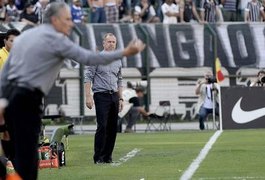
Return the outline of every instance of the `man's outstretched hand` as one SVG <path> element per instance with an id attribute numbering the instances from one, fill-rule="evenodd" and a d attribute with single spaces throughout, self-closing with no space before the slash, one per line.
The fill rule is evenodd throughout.
<path id="1" fill-rule="evenodd" d="M 137 39 L 130 41 L 130 42 L 124 50 L 123 52 L 123 56 L 131 56 L 136 54 L 142 51 L 144 50 L 142 49 L 144 49 L 146 45 L 139 39 Z"/>

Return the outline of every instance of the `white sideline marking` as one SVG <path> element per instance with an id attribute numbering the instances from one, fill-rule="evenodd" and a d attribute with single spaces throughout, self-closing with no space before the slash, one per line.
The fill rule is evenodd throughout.
<path id="1" fill-rule="evenodd" d="M 200 152 L 196 159 L 194 160 L 193 161 L 183 174 L 180 179 L 181 180 L 187 180 L 191 179 L 191 178 L 194 174 L 198 168 L 200 164 L 205 158 L 212 147 L 212 145 L 216 142 L 217 138 L 221 135 L 222 131 L 220 130 L 219 130 L 215 132 L 215 133 L 210 139 L 204 147 Z"/>
<path id="2" fill-rule="evenodd" d="M 134 149 L 128 153 L 123 157 L 118 160 L 118 161 L 111 164 L 113 166 L 118 166 L 124 163 L 135 156 L 135 155 L 142 150 L 136 148 Z"/>
<path id="3" fill-rule="evenodd" d="M 229 180 L 233 179 L 234 180 L 239 180 L 254 179 L 265 179 L 265 177 L 253 177 L 247 176 L 245 177 L 219 177 L 221 178 L 215 177 L 217 178 L 211 177 L 206 177 L 198 178 L 198 180 L 227 180 L 225 179 Z"/>

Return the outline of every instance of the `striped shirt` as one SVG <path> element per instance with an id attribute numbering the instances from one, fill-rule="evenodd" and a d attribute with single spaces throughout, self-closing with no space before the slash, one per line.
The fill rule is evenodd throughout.
<path id="1" fill-rule="evenodd" d="M 88 82 L 93 84 L 92 89 L 94 93 L 98 92 L 111 91 L 109 90 L 116 92 L 118 91 L 118 88 L 122 87 L 122 76 L 121 71 L 122 65 L 121 60 L 118 60 L 107 65 L 87 66 L 85 67 L 84 74 L 84 83 Z"/>
<path id="2" fill-rule="evenodd" d="M 200 6 L 200 10 L 205 12 L 205 15 L 204 20 L 208 22 L 216 22 L 216 7 L 218 6 L 218 2 L 215 0 L 202 0 Z"/>
<path id="3" fill-rule="evenodd" d="M 259 1 L 253 2 L 255 1 L 252 1 L 247 4 L 247 8 L 244 10 L 248 12 L 246 13 L 249 13 L 249 18 L 251 22 L 253 22 L 260 21 L 261 17 L 261 11 L 265 10 L 264 9 L 264 8 L 260 2 Z"/>
<path id="4" fill-rule="evenodd" d="M 237 7 L 236 8 L 237 0 L 226 0 L 224 4 L 224 10 L 229 11 L 236 11 Z"/>

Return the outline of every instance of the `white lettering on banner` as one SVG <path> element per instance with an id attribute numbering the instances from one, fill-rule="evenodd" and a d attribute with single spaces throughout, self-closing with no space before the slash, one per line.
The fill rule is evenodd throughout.
<path id="1" fill-rule="evenodd" d="M 257 66 L 261 68 L 264 68 L 265 66 L 265 28 L 263 23 L 263 26 L 259 25 L 255 25 L 253 24 L 251 25 L 250 25 L 254 40 L 255 44 L 255 48 L 257 56 Z"/>
<path id="2" fill-rule="evenodd" d="M 210 49 L 209 33 L 205 34 L 205 25 L 195 24 L 178 24 L 174 25 L 152 24 L 88 24 L 86 28 L 88 48 L 93 50 L 97 50 L 97 44 L 101 44 L 103 34 L 110 31 L 114 32 L 116 34 L 119 47 L 123 48 L 128 41 L 128 39 L 139 38 L 146 38 L 140 27 L 144 28 L 147 32 L 150 43 L 148 47 L 149 64 L 154 68 L 161 67 L 188 67 L 211 66 L 212 62 L 212 57 L 208 55 L 212 53 Z M 218 37 L 218 55 L 223 66 L 228 67 L 238 67 L 248 65 L 256 66 L 256 67 L 261 68 L 265 67 L 265 30 L 264 23 L 223 23 L 216 25 L 210 25 L 217 31 Z M 139 68 L 147 66 L 143 58 L 144 52 L 133 57 L 134 61 L 128 63 L 127 58 L 123 58 L 123 63 L 124 67 L 137 67 Z M 16 28 L 21 29 L 21 24 L 11 24 Z"/>
<path id="3" fill-rule="evenodd" d="M 157 35 L 155 27 L 155 25 L 153 24 L 149 25 L 145 25 L 146 28 L 149 36 L 149 40 L 152 40 L 152 42 L 155 48 L 156 47 L 157 47 L 159 43 L 157 40 Z M 160 67 L 159 62 L 154 52 L 155 51 L 157 51 L 157 49 L 152 49 L 152 47 L 150 46 L 148 46 L 148 52 L 150 57 L 148 58 L 152 61 L 150 61 L 150 66 L 153 67 Z M 160 35 L 164 37 L 165 34 L 164 33 L 160 34 Z"/>
<path id="4" fill-rule="evenodd" d="M 231 46 L 229 36 L 227 31 L 227 27 L 228 25 L 226 24 L 224 24 L 217 27 L 217 33 L 220 38 L 220 43 L 221 41 L 222 47 L 223 47 L 228 58 L 228 60 L 229 66 L 234 67 L 236 67 L 234 60 L 234 56 L 233 55 Z"/>
<path id="5" fill-rule="evenodd" d="M 96 41 L 95 36 L 89 36 L 88 41 L 90 45 L 90 49 L 94 51 L 98 50 L 97 49 Z M 88 33 L 89 35 L 94 34 L 94 31 L 93 26 L 89 25 L 85 26 L 87 27 Z"/>
<path id="6" fill-rule="evenodd" d="M 204 66 L 207 59 L 203 60 L 205 56 L 204 51 L 205 46 L 204 43 L 203 26 L 199 25 L 194 25 L 190 26 L 192 30 L 193 39 L 186 39 L 186 31 L 182 30 L 176 31 L 174 36 L 170 30 L 168 30 L 169 26 L 168 25 L 164 25 L 162 33 L 155 30 L 154 25 L 144 25 L 149 33 L 153 44 L 148 47 L 150 63 L 152 67 L 162 67 L 161 64 L 162 61 L 168 61 L 168 67 L 182 66 L 181 63 L 176 65 L 176 61 L 184 60 L 189 60 L 191 55 L 189 49 L 183 49 L 183 45 L 188 43 L 194 40 L 194 45 L 196 52 L 197 59 L 195 63 L 191 63 L 189 67 L 200 66 Z M 231 43 L 235 43 L 238 48 L 241 59 L 250 58 L 248 53 L 256 53 L 260 60 L 258 58 L 256 62 L 262 62 L 259 67 L 265 67 L 265 58 L 261 50 L 265 48 L 264 41 L 261 40 L 264 39 L 264 34 L 262 34 L 263 29 L 264 31 L 264 26 L 257 24 L 251 26 L 259 27 L 257 28 L 259 29 L 251 28 L 255 31 L 259 31 L 259 33 L 254 32 L 252 35 L 247 34 L 248 38 L 255 38 L 254 41 L 252 42 L 257 50 L 256 52 L 251 49 L 247 49 L 247 45 L 245 41 L 246 38 L 243 33 L 241 29 L 234 29 L 236 36 L 236 42 L 233 42 L 230 36 L 228 31 L 228 27 L 235 24 L 227 24 L 229 23 L 216 26 L 217 33 L 219 38 L 218 38 L 227 58 L 228 66 L 231 67 L 236 67 L 241 64 L 236 64 L 234 59 L 235 53 L 231 47 Z M 164 37 L 165 45 L 165 52 L 168 55 L 163 56 L 163 59 L 159 59 L 155 52 L 159 49 L 154 49 L 159 47 L 157 40 L 158 35 Z M 178 57 L 174 56 L 173 52 L 177 53 L 180 57 L 180 60 Z M 175 42 L 177 46 L 173 46 Z M 176 24 L 176 30 L 178 27 Z M 259 39 L 259 41 L 255 40 L 255 39 Z M 168 59 L 164 58 L 168 57 Z M 178 26 L 181 27 L 181 25 Z"/>
<path id="7" fill-rule="evenodd" d="M 248 57 L 247 48 L 246 50 L 246 45 L 243 34 L 242 35 L 242 31 L 238 31 L 236 32 L 237 44 L 239 47 L 240 56 L 243 58 L 244 58 Z"/>
<path id="8" fill-rule="evenodd" d="M 135 28 L 133 24 L 129 24 L 129 33 L 131 33 L 133 39 L 136 39 L 137 36 Z M 135 54 L 136 61 L 135 59 L 136 63 L 136 66 L 134 67 L 142 67 L 143 66 L 142 63 L 141 54 L 137 54 L 136 56 Z M 124 63 L 124 67 L 127 67 L 129 66 L 126 66 Z"/>
<path id="9" fill-rule="evenodd" d="M 120 27 L 118 24 L 113 24 L 114 30 L 116 35 L 118 48 L 120 48 L 124 49 L 125 45 L 124 47 L 124 41 L 122 39 L 122 35 Z M 124 58 L 123 56 L 122 61 L 124 61 L 125 57 Z"/>
<path id="10" fill-rule="evenodd" d="M 178 43 L 178 48 L 180 52 L 181 53 L 179 53 L 182 58 L 182 59 L 189 60 L 190 56 L 188 52 L 183 50 L 182 45 L 183 43 L 187 42 L 186 38 L 184 34 L 184 32 L 178 31 L 176 34 L 176 41 L 178 42 L 177 45 Z"/>
<path id="11" fill-rule="evenodd" d="M 169 62 L 169 66 L 174 67 L 176 66 L 174 59 L 173 50 L 173 48 L 171 48 L 171 39 L 169 33 L 169 25 L 167 25 L 165 26 L 164 27 L 165 40 L 166 44 L 166 51 L 168 55 Z"/>
<path id="12" fill-rule="evenodd" d="M 191 26 L 193 30 L 195 44 L 195 48 L 197 56 L 197 66 L 203 66 L 204 64 L 204 56 L 205 58 L 204 53 L 204 26 L 199 25 L 195 24 L 192 24 Z"/>

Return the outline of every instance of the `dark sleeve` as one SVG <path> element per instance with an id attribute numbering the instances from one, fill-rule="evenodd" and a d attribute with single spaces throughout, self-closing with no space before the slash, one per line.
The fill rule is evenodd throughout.
<path id="1" fill-rule="evenodd" d="M 36 24 L 38 23 L 38 15 L 34 14 L 33 16 L 32 14 L 32 22 Z"/>
<path id="2" fill-rule="evenodd" d="M 140 106 L 140 102 L 138 98 L 139 97 L 133 97 L 129 99 L 129 103 L 132 103 L 134 107 L 139 107 Z"/>
<path id="3" fill-rule="evenodd" d="M 24 17 L 25 19 L 25 14 L 23 12 L 20 14 L 19 21 L 21 21 Z"/>

